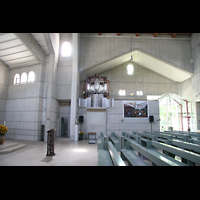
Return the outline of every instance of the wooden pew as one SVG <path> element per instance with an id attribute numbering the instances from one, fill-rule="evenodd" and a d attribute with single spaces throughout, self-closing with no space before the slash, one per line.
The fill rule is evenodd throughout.
<path id="1" fill-rule="evenodd" d="M 168 134 L 173 136 L 173 139 L 177 139 L 182 140 L 188 142 L 189 138 L 189 135 L 187 134 L 182 133 L 174 132 L 165 131 L 164 133 Z"/>
<path id="2" fill-rule="evenodd" d="M 107 137 L 106 133 L 102 132 L 100 132 L 100 136 L 104 137 L 103 138 L 103 141 L 106 141 L 104 142 L 108 141 L 108 137 Z"/>
<path id="3" fill-rule="evenodd" d="M 101 149 L 104 150 L 108 150 L 105 148 L 107 148 L 106 144 L 107 145 L 106 143 L 108 142 L 108 138 L 106 134 L 102 132 L 100 132 L 100 136 L 98 138 L 98 143 L 97 150 Z"/>
<path id="4" fill-rule="evenodd" d="M 133 140 L 137 143 L 139 143 L 139 138 L 140 136 L 133 134 L 125 132 L 122 132 L 122 142 L 121 149 L 125 149 L 124 148 L 125 145 L 127 150 L 128 149 L 130 148 L 130 142 L 128 142 Z"/>
<path id="5" fill-rule="evenodd" d="M 187 160 L 187 165 L 194 166 L 195 164 L 195 163 L 199 165 L 200 165 L 200 155 L 192 152 L 187 151 L 177 147 L 172 146 L 172 145 L 160 143 L 155 141 L 152 141 L 152 145 L 158 148 L 165 150 L 165 154 L 167 154 L 167 152 L 171 153 Z"/>
<path id="6" fill-rule="evenodd" d="M 122 136 L 114 132 L 111 132 L 111 136 L 109 138 L 110 142 L 111 141 L 115 147 L 117 151 L 120 151 L 121 150 Z"/>
<path id="7" fill-rule="evenodd" d="M 102 151 L 104 149 L 104 145 L 103 138 L 102 136 L 99 136 L 98 139 L 97 151 L 101 149 Z"/>
<path id="8" fill-rule="evenodd" d="M 137 142 L 137 144 L 139 140 L 139 136 L 125 132 L 122 132 L 122 144 L 121 155 L 122 159 L 127 161 L 128 162 L 128 166 L 148 166 L 148 164 L 147 164 L 138 156 L 133 152 L 130 148 L 130 142 L 133 141 Z M 126 146 L 126 149 L 124 149 L 124 146 Z M 125 145 L 123 144 L 126 143 Z"/>
<path id="9" fill-rule="evenodd" d="M 192 143 L 182 141 L 173 139 L 171 140 L 169 140 L 169 144 L 173 144 L 171 145 L 176 146 L 186 150 L 194 152 L 200 154 L 200 145 Z"/>
<path id="10" fill-rule="evenodd" d="M 159 152 L 154 149 L 148 149 L 135 142 L 131 141 L 133 142 L 130 142 L 130 146 L 134 149 L 139 152 L 152 162 L 153 165 L 160 166 L 187 166 L 183 163 L 179 162 L 172 158 Z M 156 142 L 154 141 L 150 141 L 151 143 Z M 159 143 L 158 141 L 157 143 Z"/>
<path id="11" fill-rule="evenodd" d="M 111 142 L 107 142 L 108 147 L 107 145 L 108 150 L 99 150 L 98 153 L 98 166 L 126 166 L 124 162 L 113 145 Z"/>

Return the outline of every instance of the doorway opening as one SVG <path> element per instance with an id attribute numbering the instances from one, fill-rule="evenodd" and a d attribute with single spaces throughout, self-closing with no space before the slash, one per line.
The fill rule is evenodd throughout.
<path id="1" fill-rule="evenodd" d="M 69 137 L 68 130 L 68 118 L 66 118 L 62 117 L 61 120 L 61 137 Z"/>

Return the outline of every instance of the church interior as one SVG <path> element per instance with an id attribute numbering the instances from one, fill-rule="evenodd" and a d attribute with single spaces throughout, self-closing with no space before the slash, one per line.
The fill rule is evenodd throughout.
<path id="1" fill-rule="evenodd" d="M 166 165 L 175 166 L 200 166 L 200 33 L 0 33 L 0 114 L 1 136 L 4 140 L 0 146 L 0 165 L 54 165 L 133 166 L 162 166 Z M 55 142 L 55 154 L 48 155 L 49 148 L 54 148 Z M 39 155 L 28 158 L 33 149 Z M 3 134 L 3 130 L 9 131 Z"/>

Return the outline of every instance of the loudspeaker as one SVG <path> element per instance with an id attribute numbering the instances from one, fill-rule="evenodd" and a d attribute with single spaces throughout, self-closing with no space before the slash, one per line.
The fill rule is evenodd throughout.
<path id="1" fill-rule="evenodd" d="M 82 123 L 84 122 L 84 116 L 79 116 L 79 122 Z"/>
<path id="2" fill-rule="evenodd" d="M 154 122 L 154 116 L 149 116 L 149 122 Z"/>

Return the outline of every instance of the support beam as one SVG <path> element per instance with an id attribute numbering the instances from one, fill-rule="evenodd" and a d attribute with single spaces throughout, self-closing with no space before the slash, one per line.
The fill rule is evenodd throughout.
<path id="1" fill-rule="evenodd" d="M 158 33 L 154 33 L 153 36 L 156 37 L 157 37 Z"/>
<path id="2" fill-rule="evenodd" d="M 71 95 L 71 104 L 70 121 L 70 140 L 75 140 L 75 142 L 78 138 L 78 133 L 77 131 L 75 121 L 76 123 L 76 117 L 78 117 L 78 101 L 79 95 L 78 97 L 79 81 L 78 63 L 78 55 L 79 37 L 79 33 L 72 33 L 73 44 L 72 49 L 73 49 L 72 56 L 73 60 L 72 65 L 72 78 Z"/>
<path id="3" fill-rule="evenodd" d="M 174 38 L 175 37 L 177 33 L 172 33 L 171 37 Z"/>
<path id="4" fill-rule="evenodd" d="M 29 33 L 15 33 L 16 37 L 26 46 L 39 61 L 46 62 L 46 56 L 44 51 L 40 46 L 33 36 Z"/>
<path id="5" fill-rule="evenodd" d="M 52 43 L 50 38 L 50 34 L 48 33 L 43 33 L 47 46 L 50 53 L 54 53 L 54 51 Z"/>

